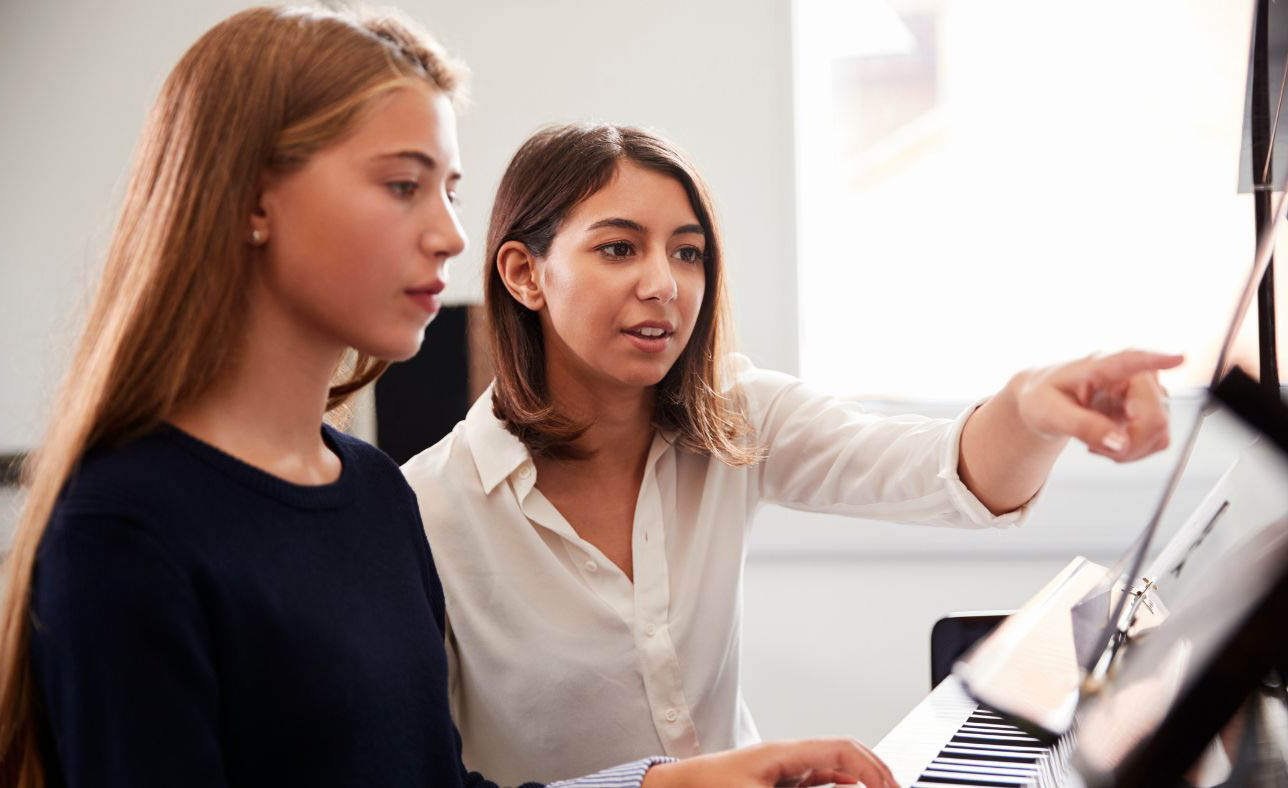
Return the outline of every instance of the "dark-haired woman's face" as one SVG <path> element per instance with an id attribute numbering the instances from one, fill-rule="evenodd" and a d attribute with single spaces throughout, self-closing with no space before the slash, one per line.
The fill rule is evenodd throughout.
<path id="1" fill-rule="evenodd" d="M 545 303 L 541 316 L 550 371 L 632 386 L 649 386 L 660 382 L 689 341 L 702 303 L 705 285 L 704 259 L 706 238 L 682 184 L 667 176 L 625 161 L 606 186 L 576 206 L 564 220 L 546 258 L 538 263 L 538 280 Z"/>

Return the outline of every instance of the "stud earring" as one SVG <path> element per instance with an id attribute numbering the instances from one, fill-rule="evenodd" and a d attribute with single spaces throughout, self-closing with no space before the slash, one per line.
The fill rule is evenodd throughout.
<path id="1" fill-rule="evenodd" d="M 262 243 L 263 238 L 263 234 L 258 228 L 252 231 L 251 237 L 254 244 L 258 244 Z"/>

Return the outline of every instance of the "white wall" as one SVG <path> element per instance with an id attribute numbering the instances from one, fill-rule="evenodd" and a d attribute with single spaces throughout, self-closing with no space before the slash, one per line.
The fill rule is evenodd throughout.
<path id="1" fill-rule="evenodd" d="M 792 179 L 789 6 L 785 0 L 658 0 L 645 5 L 631 2 L 402 0 L 397 5 L 429 26 L 472 67 L 474 103 L 459 123 L 466 176 L 461 214 L 473 246 L 454 266 L 449 295 L 460 302 L 478 300 L 481 245 L 492 194 L 509 157 L 528 134 L 544 123 L 582 119 L 657 127 L 689 151 L 710 183 L 725 227 L 736 315 L 746 350 L 762 364 L 794 372 L 797 358 Z M 0 451 L 27 447 L 36 440 L 48 398 L 83 312 L 86 289 L 99 267 L 135 137 L 165 74 L 186 47 L 215 21 L 250 4 L 225 0 L 136 0 L 127 4 L 68 0 L 54 3 L 8 2 L 0 6 L 0 174 L 0 334 L 6 338 L 0 377 Z"/>

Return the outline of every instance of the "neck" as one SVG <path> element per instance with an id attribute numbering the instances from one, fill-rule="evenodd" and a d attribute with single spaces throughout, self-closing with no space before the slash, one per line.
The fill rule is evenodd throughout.
<path id="1" fill-rule="evenodd" d="M 547 384 L 550 398 L 562 413 L 588 427 L 575 445 L 593 457 L 592 466 L 607 471 L 628 469 L 632 471 L 643 465 L 653 438 L 654 391 L 652 387 L 632 386 L 592 381 L 556 368 L 547 363 Z"/>
<path id="2" fill-rule="evenodd" d="M 227 375 L 212 389 L 168 418 L 176 426 L 234 456 L 275 475 L 300 484 L 320 484 L 335 480 L 339 473 L 339 462 L 322 441 L 320 430 L 332 377 L 345 349 L 335 343 L 323 340 L 279 309 L 275 309 L 260 287 L 251 291 L 247 328 Z"/>

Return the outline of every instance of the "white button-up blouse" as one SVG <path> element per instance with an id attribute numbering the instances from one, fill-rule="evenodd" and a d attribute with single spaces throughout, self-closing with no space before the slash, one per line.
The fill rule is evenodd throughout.
<path id="1" fill-rule="evenodd" d="M 1029 506 L 995 518 L 957 476 L 959 436 L 972 407 L 955 420 L 875 416 L 849 401 L 817 393 L 788 375 L 757 369 L 739 357 L 736 365 L 752 426 L 768 457 L 756 466 L 739 468 L 673 446 L 660 434 L 653 439 L 635 509 L 632 539 L 634 582 L 575 530 L 537 488 L 531 453 L 493 414 L 489 388 L 449 436 L 402 467 L 416 495 L 446 596 L 451 702 L 468 766 L 502 783 L 527 779 L 556 780 L 655 754 L 684 757 L 756 742 L 759 735 L 740 693 L 740 631 L 743 571 L 749 525 L 762 502 L 866 518 L 963 527 L 1007 526 L 1020 522 Z"/>

